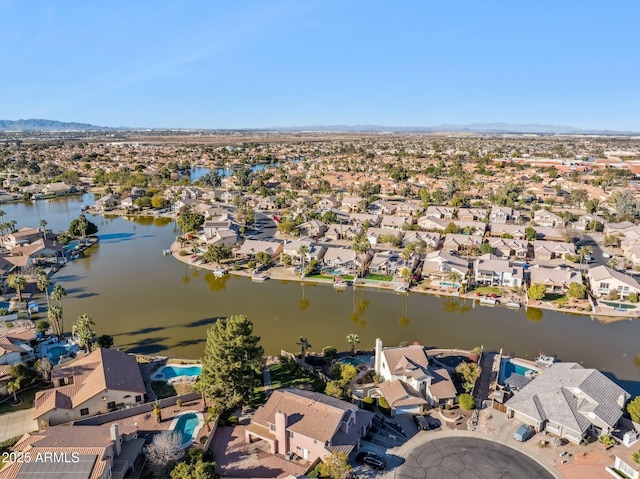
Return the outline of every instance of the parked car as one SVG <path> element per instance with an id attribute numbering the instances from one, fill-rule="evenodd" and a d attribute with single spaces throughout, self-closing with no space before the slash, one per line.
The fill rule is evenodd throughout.
<path id="1" fill-rule="evenodd" d="M 442 425 L 437 419 L 427 416 L 416 414 L 413 418 L 418 430 L 427 430 L 436 429 Z"/>
<path id="2" fill-rule="evenodd" d="M 603 252 L 602 254 L 603 258 L 611 258 L 611 255 L 609 253 Z"/>
<path id="3" fill-rule="evenodd" d="M 532 437 L 536 433 L 533 427 L 529 425 L 522 425 L 514 432 L 513 437 L 514 439 L 520 442 L 525 442 Z"/>
<path id="4" fill-rule="evenodd" d="M 361 464 L 365 464 L 376 469 L 382 470 L 386 468 L 386 459 L 383 457 L 374 453 L 368 452 L 362 452 L 357 455 L 356 461 Z"/>

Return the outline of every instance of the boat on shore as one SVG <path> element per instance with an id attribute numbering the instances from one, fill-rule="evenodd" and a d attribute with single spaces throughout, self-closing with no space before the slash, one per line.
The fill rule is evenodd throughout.
<path id="1" fill-rule="evenodd" d="M 555 358 L 553 356 L 549 356 L 545 355 L 543 351 L 540 351 L 540 352 L 539 356 L 535 358 L 535 363 L 540 366 L 548 368 L 552 366 L 555 362 Z"/>
<path id="2" fill-rule="evenodd" d="M 348 281 L 344 280 L 341 278 L 335 278 L 334 280 L 333 287 L 338 290 L 342 290 L 346 289 L 349 285 Z"/>
<path id="3" fill-rule="evenodd" d="M 521 305 L 520 301 L 510 301 L 506 303 L 506 307 L 511 308 L 519 309 L 523 305 Z"/>
<path id="4" fill-rule="evenodd" d="M 409 286 L 407 285 L 399 285 L 395 288 L 395 292 L 401 294 L 408 294 L 409 290 Z"/>
<path id="5" fill-rule="evenodd" d="M 255 269 L 252 273 L 251 277 L 252 281 L 258 282 L 262 282 L 266 281 L 270 277 L 268 273 L 265 271 L 260 271 L 259 269 Z"/>
<path id="6" fill-rule="evenodd" d="M 224 268 L 219 268 L 221 269 L 215 269 L 212 271 L 215 277 L 222 277 L 227 274 L 228 274 L 228 270 Z"/>
<path id="7" fill-rule="evenodd" d="M 499 304 L 499 302 L 496 298 L 488 297 L 481 297 L 479 300 L 480 304 L 483 305 L 487 305 L 494 306 L 498 304 Z"/>

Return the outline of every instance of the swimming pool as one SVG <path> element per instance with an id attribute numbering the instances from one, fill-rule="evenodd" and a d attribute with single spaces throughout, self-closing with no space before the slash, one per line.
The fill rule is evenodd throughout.
<path id="1" fill-rule="evenodd" d="M 52 365 L 58 365 L 60 357 L 68 353 L 69 349 L 64 346 L 52 346 L 47 349 L 48 354 L 48 358 Z"/>
<path id="2" fill-rule="evenodd" d="M 509 378 L 514 373 L 524 376 L 530 371 L 537 374 L 541 371 L 537 368 L 525 366 L 516 360 L 509 358 L 503 358 L 501 361 L 499 376 L 499 381 L 497 382 L 501 385 L 504 385 L 505 380 Z"/>
<path id="3" fill-rule="evenodd" d="M 181 444 L 181 448 L 185 448 L 191 445 L 196 439 L 200 430 L 204 424 L 204 419 L 201 413 L 194 411 L 187 411 L 175 417 L 170 426 L 170 430 L 177 432 L 181 435 L 182 439 Z"/>
<path id="4" fill-rule="evenodd" d="M 344 357 L 337 360 L 337 362 L 345 364 L 350 364 L 356 366 L 363 363 L 367 363 L 371 361 L 371 356 L 357 356 L 355 357 Z"/>
<path id="5" fill-rule="evenodd" d="M 186 376 L 187 377 L 197 377 L 201 374 L 202 366 L 201 364 L 180 365 L 169 365 L 161 367 L 158 371 L 153 374 L 151 378 L 153 380 L 169 380 L 178 377 Z"/>

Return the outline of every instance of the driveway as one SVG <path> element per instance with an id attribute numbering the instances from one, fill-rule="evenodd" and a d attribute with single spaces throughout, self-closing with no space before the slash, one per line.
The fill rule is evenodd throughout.
<path id="1" fill-rule="evenodd" d="M 33 410 L 31 407 L 31 409 L 21 410 L 0 415 L 0 442 L 17 436 L 21 436 L 26 433 L 36 431 L 38 430 L 37 421 L 32 418 Z"/>

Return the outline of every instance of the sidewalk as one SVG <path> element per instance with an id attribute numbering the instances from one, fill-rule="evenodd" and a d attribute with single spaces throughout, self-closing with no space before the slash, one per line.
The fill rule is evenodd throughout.
<path id="1" fill-rule="evenodd" d="M 36 431 L 38 430 L 37 421 L 32 418 L 33 408 L 29 409 L 26 409 L 0 415 L 0 442 L 17 436 L 21 436 L 26 433 Z"/>

